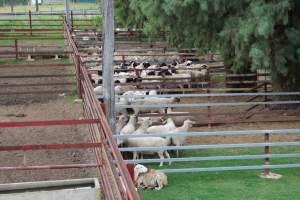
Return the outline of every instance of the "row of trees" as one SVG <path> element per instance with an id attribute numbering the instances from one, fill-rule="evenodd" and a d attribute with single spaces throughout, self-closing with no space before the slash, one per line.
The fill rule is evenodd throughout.
<path id="1" fill-rule="evenodd" d="M 262 68 L 267 69 L 271 69 L 271 73 L 273 81 L 273 87 L 278 90 L 295 90 L 300 89 L 300 1 L 298 0 L 185 0 L 115 0 L 115 12 L 119 25 L 130 28 L 141 28 L 150 36 L 160 31 L 167 31 L 169 34 L 169 42 L 176 47 L 196 47 L 200 49 L 206 49 L 217 50 L 221 52 L 227 66 L 231 67 L 235 72 L 242 73 Z"/>

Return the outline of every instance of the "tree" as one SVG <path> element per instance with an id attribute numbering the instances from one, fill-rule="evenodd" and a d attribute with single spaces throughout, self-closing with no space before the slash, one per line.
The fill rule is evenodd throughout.
<path id="1" fill-rule="evenodd" d="M 271 70 L 274 90 L 296 90 L 300 88 L 300 72 L 299 68 L 300 58 L 300 27 L 299 23 L 300 17 L 300 1 L 296 0 L 204 0 L 116 0 L 116 11 L 118 23 L 127 27 L 141 28 L 151 36 L 152 34 L 163 30 L 169 33 L 169 41 L 173 46 L 180 47 L 195 47 L 206 50 L 209 49 L 220 50 L 223 55 L 226 65 L 236 72 L 241 73 L 262 68 Z"/>

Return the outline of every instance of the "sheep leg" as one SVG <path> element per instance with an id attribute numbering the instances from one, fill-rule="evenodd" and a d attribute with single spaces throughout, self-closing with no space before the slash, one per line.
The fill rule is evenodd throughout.
<path id="1" fill-rule="evenodd" d="M 168 159 L 170 159 L 170 156 L 167 150 L 163 152 L 165 153 L 165 154 Z M 173 162 L 169 161 L 169 165 L 171 165 L 171 163 Z"/>
<path id="2" fill-rule="evenodd" d="M 138 158 L 138 154 L 135 150 L 133 153 L 133 160 L 137 160 Z"/>
<path id="3" fill-rule="evenodd" d="M 160 159 L 164 159 L 163 151 L 159 151 L 158 154 L 158 155 Z M 159 167 L 162 167 L 163 165 L 163 161 L 161 161 Z"/>

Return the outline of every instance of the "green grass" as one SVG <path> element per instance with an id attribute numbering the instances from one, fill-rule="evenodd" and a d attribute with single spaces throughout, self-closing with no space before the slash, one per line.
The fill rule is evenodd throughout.
<path id="1" fill-rule="evenodd" d="M 197 173 L 175 174 L 169 174 L 168 176 L 169 186 L 160 191 L 143 191 L 140 193 L 143 200 L 152 200 L 156 199 L 171 200 L 196 200 L 200 199 L 209 200 L 298 200 L 300 197 L 299 183 L 300 177 L 300 169 L 288 169 L 286 170 L 274 170 L 274 172 L 282 174 L 284 176 L 279 180 L 264 180 L 259 177 L 260 171 L 241 171 L 231 172 L 209 173 Z"/>
<path id="2" fill-rule="evenodd" d="M 19 64 L 26 63 L 26 60 L 22 59 L 17 59 L 19 60 L 13 59 L 0 59 L 0 65 L 3 64 Z"/>
<path id="3" fill-rule="evenodd" d="M 150 190 L 139 190 L 142 199 L 149 200 L 159 199 L 168 200 L 196 200 L 200 199 L 211 200 L 265 200 L 269 199 L 274 200 L 295 200 L 300 199 L 300 192 L 299 188 L 300 176 L 300 169 L 282 169 L 278 170 L 271 170 L 284 176 L 279 180 L 266 180 L 259 177 L 261 170 L 238 171 L 209 173 L 204 172 L 196 173 L 180 173 L 168 174 L 168 179 L 169 185 L 160 191 Z M 196 167 L 238 166 L 253 165 L 259 165 L 263 164 L 263 160 L 242 160 L 220 161 L 210 161 L 190 162 L 172 163 L 171 168 Z M 199 150 L 197 151 L 193 150 L 185 151 L 182 157 L 203 156 L 229 155 L 250 154 L 262 154 L 262 148 L 247 149 L 223 149 Z M 271 153 L 277 153 L 300 152 L 300 148 L 296 147 L 275 147 L 271 149 Z M 300 158 L 285 158 L 283 159 L 272 159 L 270 164 L 300 163 Z M 153 168 L 157 168 L 158 164 L 150 164 L 149 167 Z M 170 166 L 165 166 L 162 168 L 167 168 Z"/>

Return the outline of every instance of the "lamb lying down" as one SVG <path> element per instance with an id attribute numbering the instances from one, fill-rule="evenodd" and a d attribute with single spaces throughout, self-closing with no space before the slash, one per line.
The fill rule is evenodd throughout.
<path id="1" fill-rule="evenodd" d="M 167 177 L 164 173 L 158 170 L 150 169 L 140 164 L 137 164 L 134 169 L 134 177 L 136 184 L 137 188 L 148 189 L 153 189 L 159 190 L 161 189 L 168 184 Z"/>

